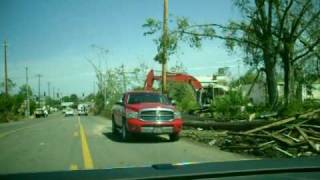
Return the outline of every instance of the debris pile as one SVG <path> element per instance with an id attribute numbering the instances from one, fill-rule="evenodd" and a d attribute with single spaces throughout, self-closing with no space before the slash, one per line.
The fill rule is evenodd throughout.
<path id="1" fill-rule="evenodd" d="M 270 123 L 243 131 L 225 131 L 221 133 L 207 132 L 196 133 L 195 131 L 186 133 L 185 136 L 213 145 L 214 144 L 218 146 L 222 149 L 234 152 L 243 152 L 260 156 L 271 157 L 291 157 L 310 156 L 320 154 L 320 109 L 294 117 L 284 119 L 270 122 Z"/>

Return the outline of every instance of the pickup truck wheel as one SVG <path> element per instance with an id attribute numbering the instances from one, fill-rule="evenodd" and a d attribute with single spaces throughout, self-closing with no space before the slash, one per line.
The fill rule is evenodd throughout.
<path id="1" fill-rule="evenodd" d="M 127 123 L 123 122 L 122 125 L 122 133 L 121 131 L 122 136 L 122 140 L 125 141 L 129 141 L 130 139 L 130 131 L 129 133 L 125 124 Z"/>
<path id="2" fill-rule="evenodd" d="M 169 134 L 169 137 L 170 141 L 173 141 L 171 142 L 179 140 L 180 136 L 179 138 L 179 134 L 175 134 L 177 133 L 173 134 Z"/>

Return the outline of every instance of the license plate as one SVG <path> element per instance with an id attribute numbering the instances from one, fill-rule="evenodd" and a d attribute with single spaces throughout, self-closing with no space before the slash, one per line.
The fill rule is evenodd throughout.
<path id="1" fill-rule="evenodd" d="M 162 133 L 163 131 L 161 127 L 155 127 L 153 131 L 155 133 Z"/>
<path id="2" fill-rule="evenodd" d="M 147 133 L 161 134 L 162 133 L 172 133 L 173 130 L 172 127 L 143 127 L 142 130 L 142 132 Z"/>

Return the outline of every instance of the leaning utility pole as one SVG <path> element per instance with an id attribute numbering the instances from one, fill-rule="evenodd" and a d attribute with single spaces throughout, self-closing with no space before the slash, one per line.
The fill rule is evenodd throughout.
<path id="1" fill-rule="evenodd" d="M 40 98 L 41 100 L 40 96 L 41 98 L 40 87 L 40 80 L 42 76 L 41 74 L 37 74 L 36 76 L 38 77 L 38 104 L 40 108 Z"/>
<path id="2" fill-rule="evenodd" d="M 168 0 L 164 0 L 164 4 L 163 21 L 163 34 L 162 38 L 163 44 L 163 55 L 161 61 L 162 59 L 162 93 L 165 94 L 167 93 L 167 81 L 166 72 L 168 56 L 167 54 L 168 40 L 168 23 L 167 25 L 168 17 Z"/>
<path id="3" fill-rule="evenodd" d="M 7 45 L 8 47 L 7 42 L 5 39 L 4 44 L 4 86 L 5 94 L 8 95 L 8 79 L 7 64 Z"/>
<path id="4" fill-rule="evenodd" d="M 25 113 L 26 117 L 29 117 L 30 113 L 30 104 L 29 95 L 29 91 L 28 76 L 28 67 L 24 68 L 26 69 L 26 111 Z"/>

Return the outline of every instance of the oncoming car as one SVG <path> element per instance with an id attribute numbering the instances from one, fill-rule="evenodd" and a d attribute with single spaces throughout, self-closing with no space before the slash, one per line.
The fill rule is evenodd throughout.
<path id="1" fill-rule="evenodd" d="M 37 108 L 34 113 L 35 117 L 38 118 L 43 117 L 47 117 L 48 113 L 44 110 L 41 108 Z"/>
<path id="2" fill-rule="evenodd" d="M 71 108 L 67 108 L 65 111 L 64 115 L 65 117 L 70 116 L 74 116 L 75 113 L 73 109 Z"/>

